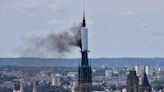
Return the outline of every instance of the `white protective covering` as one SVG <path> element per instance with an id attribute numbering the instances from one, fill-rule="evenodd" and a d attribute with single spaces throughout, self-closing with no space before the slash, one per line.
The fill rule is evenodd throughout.
<path id="1" fill-rule="evenodd" d="M 86 27 L 82 27 L 81 30 L 81 37 L 82 47 L 82 51 L 88 51 L 88 29 Z"/>

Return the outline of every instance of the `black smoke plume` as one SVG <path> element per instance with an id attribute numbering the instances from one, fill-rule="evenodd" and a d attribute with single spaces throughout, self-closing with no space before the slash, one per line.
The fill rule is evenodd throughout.
<path id="1" fill-rule="evenodd" d="M 80 30 L 81 26 L 79 25 L 77 25 L 72 27 L 66 31 L 59 33 L 52 33 L 48 35 L 47 36 L 42 38 L 43 37 L 33 37 L 29 40 L 28 41 L 28 45 L 27 47 L 22 49 L 21 52 L 21 54 L 25 57 L 48 57 L 44 54 L 47 53 L 51 53 L 55 55 L 60 55 L 60 56 L 64 54 L 69 53 L 76 47 L 82 48 L 81 47 L 81 37 Z"/>
<path id="2" fill-rule="evenodd" d="M 80 47 L 81 49 L 81 37 L 80 30 L 80 26 L 74 26 L 76 27 L 72 27 L 70 30 L 70 31 L 60 33 L 56 34 L 51 34 L 47 37 L 45 41 L 46 41 L 47 45 L 46 44 L 47 48 L 47 49 L 52 50 L 55 52 L 60 53 L 71 52 L 71 49 L 74 47 Z M 43 45 L 45 45 L 44 43 Z"/>

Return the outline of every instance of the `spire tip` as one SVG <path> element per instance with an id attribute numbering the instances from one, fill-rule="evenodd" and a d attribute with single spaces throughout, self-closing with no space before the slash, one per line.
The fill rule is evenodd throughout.
<path id="1" fill-rule="evenodd" d="M 86 26 L 85 15 L 85 10 L 83 8 L 83 16 L 82 27 L 85 27 Z"/>

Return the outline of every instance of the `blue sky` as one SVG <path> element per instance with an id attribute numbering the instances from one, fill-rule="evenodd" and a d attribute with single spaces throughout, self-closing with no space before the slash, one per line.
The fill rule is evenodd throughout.
<path id="1" fill-rule="evenodd" d="M 0 0 L 0 57 L 22 57 L 19 49 L 24 48 L 29 44 L 25 43 L 28 38 L 39 36 L 40 37 L 44 37 L 53 32 L 57 33 L 65 30 L 80 22 L 81 23 L 83 6 L 85 5 L 87 24 L 89 31 L 89 41 L 90 57 L 163 57 L 164 53 L 164 16 L 164 0 Z M 80 57 L 79 48 L 75 48 L 72 52 L 65 55 L 64 57 Z M 52 54 L 46 54 L 50 52 L 38 52 L 45 54 L 44 57 L 59 57 Z M 33 56 L 39 56 L 37 55 L 30 55 Z"/>

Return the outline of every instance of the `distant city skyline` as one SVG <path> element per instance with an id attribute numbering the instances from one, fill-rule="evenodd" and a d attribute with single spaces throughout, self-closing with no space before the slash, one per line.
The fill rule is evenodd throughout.
<path id="1" fill-rule="evenodd" d="M 163 3 L 164 5 L 164 0 L 136 0 L 138 1 L 128 0 L 119 1 L 111 0 L 93 0 L 95 1 L 87 0 L 69 0 L 71 1 L 63 0 L 0 0 L 0 5 L 0 57 L 26 57 L 20 53 L 20 48 L 26 48 L 29 44 L 25 42 L 32 37 L 45 37 L 49 34 L 54 32 L 55 33 L 66 31 L 74 25 L 81 22 L 82 16 L 83 6 L 85 6 L 86 14 L 86 19 L 89 35 L 89 51 L 90 49 L 89 57 L 95 58 L 100 57 L 164 57 L 164 25 L 163 27 L 164 19 L 164 12 L 162 12 L 164 8 Z M 54 55 L 51 53 L 42 51 L 31 55 L 30 57 L 57 57 L 76 58 L 81 57 L 79 48 L 74 48 L 73 52 L 62 56 Z M 37 55 L 37 53 L 42 53 L 42 55 Z"/>

